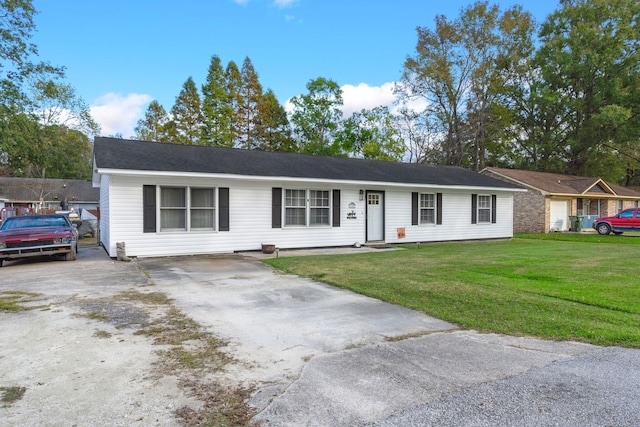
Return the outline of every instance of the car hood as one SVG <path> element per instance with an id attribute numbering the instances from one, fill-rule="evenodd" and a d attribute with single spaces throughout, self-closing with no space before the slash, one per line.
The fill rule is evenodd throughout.
<path id="1" fill-rule="evenodd" d="M 0 231 L 0 240 L 8 241 L 21 240 L 28 240 L 33 239 L 33 240 L 63 237 L 71 237 L 74 233 L 70 228 L 62 227 L 44 227 L 42 228 L 16 229 L 3 231 Z"/>

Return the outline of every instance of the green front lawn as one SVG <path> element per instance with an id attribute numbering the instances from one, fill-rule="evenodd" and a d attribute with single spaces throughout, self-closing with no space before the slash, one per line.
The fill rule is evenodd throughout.
<path id="1" fill-rule="evenodd" d="M 615 345 L 640 348 L 640 237 L 566 234 L 522 235 L 507 241 L 494 241 L 424 244 L 420 248 L 408 245 L 405 250 L 343 255 L 275 258 L 264 261 L 276 268 L 417 310 L 466 328 L 515 335 L 523 335 L 562 340 L 576 340 L 601 345 Z"/>

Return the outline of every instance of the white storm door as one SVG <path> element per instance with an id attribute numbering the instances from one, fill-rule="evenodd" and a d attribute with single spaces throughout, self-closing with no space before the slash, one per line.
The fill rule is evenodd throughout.
<path id="1" fill-rule="evenodd" d="M 367 241 L 380 241 L 384 240 L 384 214 L 383 216 L 384 208 L 384 194 L 380 192 L 367 192 Z"/>

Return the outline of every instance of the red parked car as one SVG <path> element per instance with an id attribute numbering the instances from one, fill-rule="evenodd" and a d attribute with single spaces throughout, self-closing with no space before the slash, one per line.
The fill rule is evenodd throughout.
<path id="1" fill-rule="evenodd" d="M 8 217 L 0 227 L 0 267 L 4 260 L 16 259 L 37 256 L 46 256 L 59 255 L 68 261 L 75 260 L 77 256 L 77 231 L 66 215 L 56 214 L 49 215 L 31 215 Z"/>
<path id="2" fill-rule="evenodd" d="M 631 208 L 622 211 L 614 216 L 598 218 L 593 222 L 593 227 L 599 234 L 606 235 L 612 232 L 617 235 L 624 233 L 622 232 L 640 231 L 640 208 Z"/>

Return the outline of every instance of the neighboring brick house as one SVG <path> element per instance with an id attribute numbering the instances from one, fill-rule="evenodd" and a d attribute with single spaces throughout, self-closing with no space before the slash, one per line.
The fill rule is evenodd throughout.
<path id="1" fill-rule="evenodd" d="M 484 169 L 481 173 L 518 185 L 528 191 L 514 194 L 514 233 L 547 233 L 553 231 L 569 231 L 572 226 L 569 216 L 583 216 L 582 228 L 590 231 L 594 218 L 613 215 L 626 208 L 640 206 L 640 192 L 610 183 L 600 178 L 575 176 L 559 174 L 489 167 Z"/>

